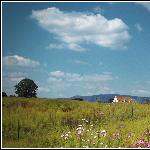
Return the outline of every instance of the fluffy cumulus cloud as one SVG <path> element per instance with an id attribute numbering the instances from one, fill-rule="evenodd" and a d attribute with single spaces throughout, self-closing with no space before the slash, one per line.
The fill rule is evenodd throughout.
<path id="1" fill-rule="evenodd" d="M 60 97 L 68 97 L 73 96 L 77 94 L 84 95 L 90 95 L 100 93 L 113 93 L 113 90 L 107 85 L 107 81 L 108 82 L 114 79 L 114 78 L 111 73 L 92 74 L 84 74 L 74 73 L 59 71 L 53 71 L 49 73 L 48 81 L 46 86 L 39 86 L 40 91 L 39 92 L 49 93 L 52 97 L 58 97 L 56 96 L 60 95 Z M 68 91 L 69 89 L 69 93 Z"/>
<path id="2" fill-rule="evenodd" d="M 138 4 L 144 7 L 150 12 L 150 2 L 136 2 L 136 4 Z"/>
<path id="3" fill-rule="evenodd" d="M 23 72 L 19 72 L 15 71 L 11 72 L 10 71 L 8 72 L 3 72 L 2 75 L 2 87 L 3 91 L 4 91 L 9 95 L 13 95 L 15 90 L 15 87 L 14 87 L 18 82 L 27 77 L 27 74 Z"/>
<path id="4" fill-rule="evenodd" d="M 55 38 L 60 42 L 60 46 L 52 43 L 49 46 L 49 48 L 67 48 L 71 50 L 78 51 L 83 51 L 87 50 L 81 45 L 86 44 L 93 44 L 104 47 L 109 48 L 115 49 L 118 48 L 124 48 L 126 47 L 126 43 L 129 41 L 130 37 L 128 30 L 128 26 L 122 20 L 118 18 L 110 19 L 110 20 L 106 18 L 102 15 L 98 13 L 97 14 L 91 13 L 90 14 L 78 12 L 72 11 L 74 12 L 68 12 L 60 10 L 59 8 L 52 7 L 47 9 L 39 10 L 33 10 L 32 13 L 32 18 L 36 20 L 40 26 L 49 32 L 55 35 Z"/>
<path id="5" fill-rule="evenodd" d="M 6 66 L 11 66 L 26 67 L 35 67 L 40 65 L 41 64 L 37 61 L 31 60 L 31 59 L 16 55 L 12 55 L 14 56 L 4 56 L 3 59 L 3 65 Z"/>
<path id="6" fill-rule="evenodd" d="M 113 78 L 111 74 L 104 74 L 106 73 L 101 74 L 97 74 L 83 75 L 76 73 L 70 73 L 59 71 L 53 71 L 55 72 L 50 72 L 49 82 L 50 81 L 61 81 L 72 82 L 76 81 L 75 82 L 79 81 L 80 82 L 95 82 L 102 81 L 100 82 L 105 81 L 112 80 Z"/>
<path id="7" fill-rule="evenodd" d="M 18 82 L 26 77 L 26 74 L 22 72 L 10 72 L 6 74 L 4 71 L 3 78 L 4 78 L 9 81 L 16 82 Z"/>

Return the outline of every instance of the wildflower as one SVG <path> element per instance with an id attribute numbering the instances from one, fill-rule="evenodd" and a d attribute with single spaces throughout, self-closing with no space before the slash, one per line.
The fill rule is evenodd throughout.
<path id="1" fill-rule="evenodd" d="M 69 130 L 68 134 L 72 133 L 70 132 Z"/>
<path id="2" fill-rule="evenodd" d="M 69 138 L 65 136 L 64 139 L 67 140 Z"/>
<path id="3" fill-rule="evenodd" d="M 64 134 L 62 134 L 61 136 L 63 139 L 64 135 Z"/>
<path id="4" fill-rule="evenodd" d="M 88 142 L 91 140 L 87 139 L 87 143 Z"/>
<path id="5" fill-rule="evenodd" d="M 95 143 L 97 142 L 93 142 L 93 145 L 97 144 Z"/>
<path id="6" fill-rule="evenodd" d="M 85 121 L 87 119 L 83 118 L 82 121 Z"/>
<path id="7" fill-rule="evenodd" d="M 89 125 L 92 127 L 93 127 L 93 124 Z"/>
<path id="8" fill-rule="evenodd" d="M 144 132 L 145 134 L 150 136 L 150 130 L 148 129 Z"/>
<path id="9" fill-rule="evenodd" d="M 148 143 L 147 148 L 150 148 L 150 143 Z"/>
<path id="10" fill-rule="evenodd" d="M 94 138 L 97 138 L 97 136 L 94 136 Z"/>
<path id="11" fill-rule="evenodd" d="M 104 113 L 102 112 L 100 112 L 99 115 L 104 115 Z"/>
<path id="12" fill-rule="evenodd" d="M 75 130 L 84 130 L 84 128 L 82 127 L 80 127 Z"/>
<path id="13" fill-rule="evenodd" d="M 65 140 L 67 140 L 69 138 L 69 134 L 67 132 L 66 134 L 62 134 L 61 137 L 62 138 Z M 71 134 L 70 137 L 72 137 Z"/>
<path id="14" fill-rule="evenodd" d="M 101 142 L 100 145 L 103 145 L 105 143 Z"/>
<path id="15" fill-rule="evenodd" d="M 128 139 L 131 138 L 132 134 L 130 132 L 126 138 Z"/>
<path id="16" fill-rule="evenodd" d="M 139 144 L 144 144 L 144 142 L 145 144 L 144 139 L 140 139 L 139 142 Z"/>
<path id="17" fill-rule="evenodd" d="M 86 123 L 88 123 L 88 120 L 85 120 Z"/>
<path id="18" fill-rule="evenodd" d="M 116 136 L 119 136 L 119 133 L 117 133 Z"/>
<path id="19" fill-rule="evenodd" d="M 82 130 L 78 130 L 78 134 L 79 136 L 82 132 Z"/>
<path id="20" fill-rule="evenodd" d="M 84 130 L 84 128 L 82 127 L 80 127 L 75 130 L 77 130 L 77 134 L 80 135 L 82 135 Z"/>
<path id="21" fill-rule="evenodd" d="M 102 130 L 101 133 L 101 135 L 105 137 L 107 135 L 107 131 L 106 130 Z"/>
<path id="22" fill-rule="evenodd" d="M 89 132 L 89 130 L 86 131 Z"/>
<path id="23" fill-rule="evenodd" d="M 82 125 L 77 125 L 80 127 L 82 127 Z"/>
<path id="24" fill-rule="evenodd" d="M 83 146 L 83 148 L 90 148 L 87 146 Z"/>

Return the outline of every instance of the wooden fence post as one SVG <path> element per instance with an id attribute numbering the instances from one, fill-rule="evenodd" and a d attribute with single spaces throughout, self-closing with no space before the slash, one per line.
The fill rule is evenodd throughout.
<path id="1" fill-rule="evenodd" d="M 18 140 L 19 142 L 20 134 L 20 124 L 18 119 Z"/>
<path id="2" fill-rule="evenodd" d="M 132 117 L 133 119 L 134 112 L 133 105 L 132 108 Z"/>

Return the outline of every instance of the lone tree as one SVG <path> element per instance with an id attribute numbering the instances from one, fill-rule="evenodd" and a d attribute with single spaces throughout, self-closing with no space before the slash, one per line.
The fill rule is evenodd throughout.
<path id="1" fill-rule="evenodd" d="M 38 88 L 38 87 L 34 82 L 33 80 L 25 78 L 26 79 L 21 80 L 16 86 L 15 84 L 15 93 L 18 94 L 18 97 L 36 97 L 37 94 L 36 91 Z"/>
<path id="2" fill-rule="evenodd" d="M 4 92 L 2 92 L 2 97 L 7 97 L 7 94 Z"/>

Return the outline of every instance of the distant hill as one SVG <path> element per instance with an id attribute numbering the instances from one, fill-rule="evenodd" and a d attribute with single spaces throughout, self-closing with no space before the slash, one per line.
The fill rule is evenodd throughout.
<path id="1" fill-rule="evenodd" d="M 87 101 L 93 101 L 93 102 L 97 100 L 97 99 L 102 101 L 103 102 L 109 102 L 109 99 L 112 99 L 116 96 L 118 96 L 122 94 L 100 94 L 98 95 L 84 96 L 77 95 L 70 98 L 72 99 L 77 98 L 81 98 Z M 150 97 L 144 97 L 136 96 L 126 95 L 121 95 L 123 96 L 130 96 L 133 100 L 143 103 L 146 99 L 150 99 Z"/>

